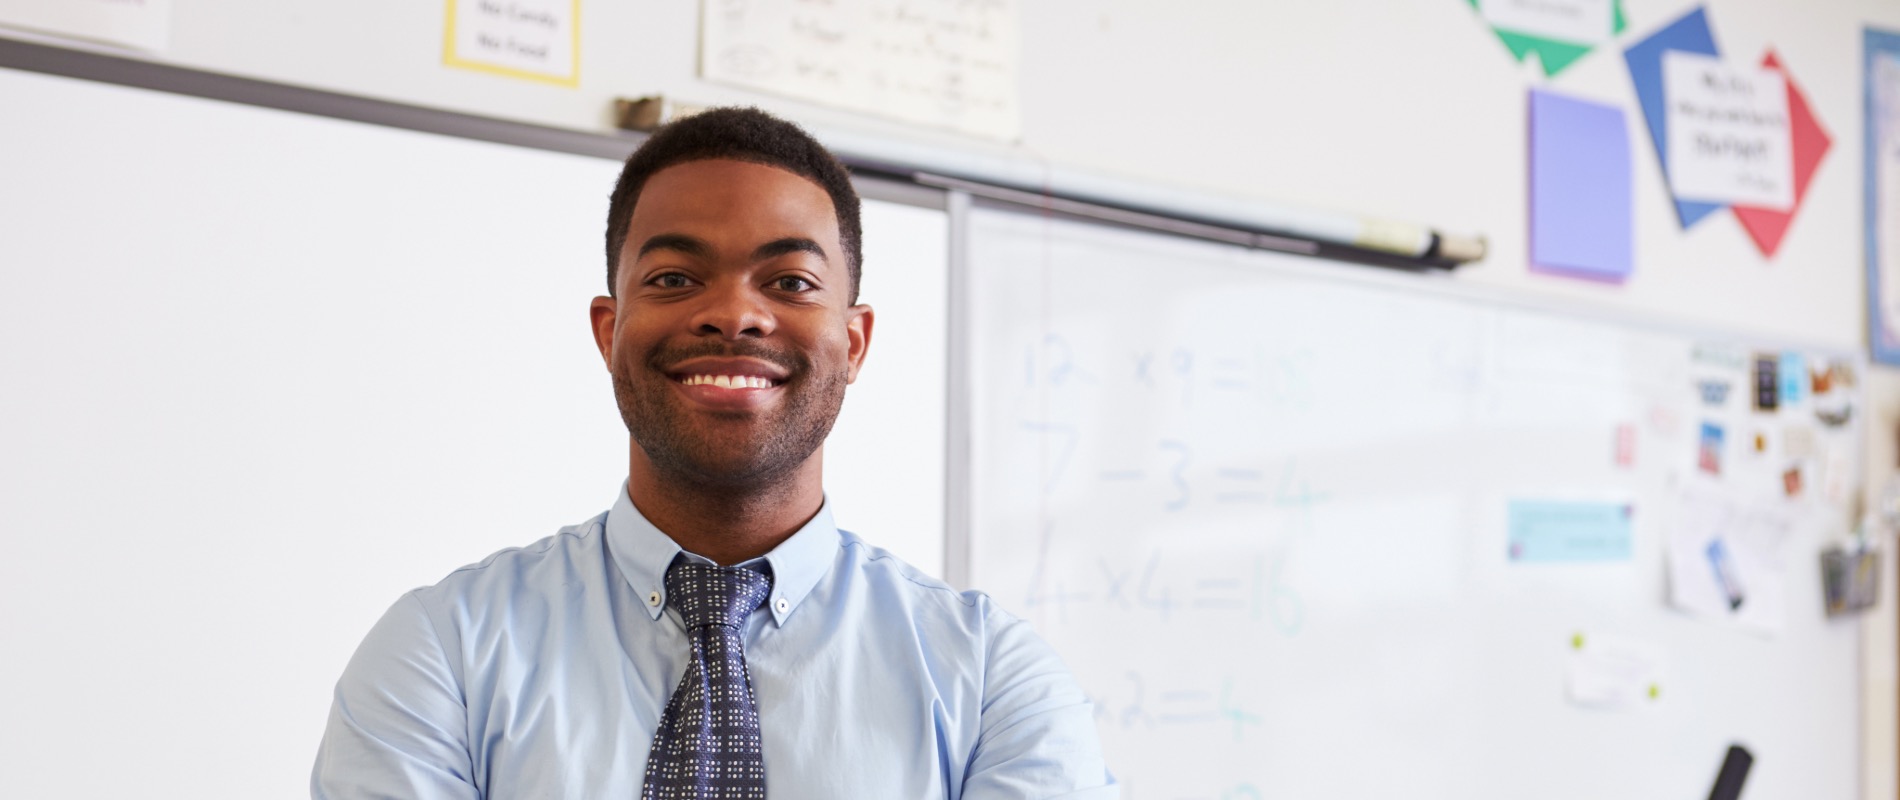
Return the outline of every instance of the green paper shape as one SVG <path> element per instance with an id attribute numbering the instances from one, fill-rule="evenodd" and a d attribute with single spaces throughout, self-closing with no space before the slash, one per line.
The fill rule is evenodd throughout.
<path id="1" fill-rule="evenodd" d="M 1512 53 L 1515 59 L 1521 62 L 1531 53 L 1536 53 L 1545 76 L 1553 77 L 1592 50 L 1593 46 L 1579 44 L 1530 35 L 1491 26 L 1493 31 Z M 1613 22 L 1612 35 L 1621 34 L 1627 26 L 1623 0 L 1612 0 Z M 1474 12 L 1479 11 L 1479 0 L 1465 0 Z"/>

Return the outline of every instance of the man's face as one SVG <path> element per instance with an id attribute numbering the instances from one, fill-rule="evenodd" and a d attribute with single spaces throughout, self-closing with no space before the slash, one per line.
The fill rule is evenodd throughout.
<path id="1" fill-rule="evenodd" d="M 709 488 L 761 487 L 786 476 L 817 452 L 838 414 L 847 384 L 854 381 L 868 346 L 874 316 L 868 306 L 849 304 L 851 290 L 834 207 L 825 191 L 812 181 L 778 168 L 731 160 L 701 160 L 674 165 L 652 175 L 641 190 L 619 258 L 614 298 L 595 298 L 591 312 L 595 338 L 613 378 L 616 398 L 630 433 L 657 472 Z"/>

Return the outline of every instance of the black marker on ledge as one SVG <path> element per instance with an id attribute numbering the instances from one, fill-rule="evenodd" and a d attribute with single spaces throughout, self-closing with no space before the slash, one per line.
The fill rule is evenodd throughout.
<path id="1" fill-rule="evenodd" d="M 1752 765 L 1753 757 L 1751 753 L 1741 746 L 1732 744 L 1728 749 L 1727 754 L 1709 796 L 1709 800 L 1738 800 L 1747 774 Z"/>

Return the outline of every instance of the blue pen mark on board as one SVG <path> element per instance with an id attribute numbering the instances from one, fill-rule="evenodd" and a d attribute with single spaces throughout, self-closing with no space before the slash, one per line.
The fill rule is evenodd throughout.
<path id="1" fill-rule="evenodd" d="M 1243 589 L 1243 581 L 1236 579 L 1202 579 L 1195 582 L 1195 595 L 1189 604 L 1192 608 L 1203 610 L 1238 610 L 1246 608 L 1246 603 L 1242 595 Z"/>
<path id="2" fill-rule="evenodd" d="M 1238 742 L 1243 740 L 1247 726 L 1259 726 L 1264 723 L 1261 716 L 1241 708 L 1233 699 L 1233 680 L 1229 678 L 1223 681 L 1219 705 L 1219 716 L 1231 721 L 1234 740 Z"/>
<path id="3" fill-rule="evenodd" d="M 1134 698 L 1123 711 L 1120 720 L 1123 728 L 1133 727 L 1136 722 L 1142 722 L 1148 727 L 1153 727 L 1155 721 L 1147 712 L 1144 705 L 1145 695 L 1145 687 L 1143 677 L 1139 672 L 1129 671 L 1124 676 L 1133 686 L 1133 692 Z"/>
<path id="4" fill-rule="evenodd" d="M 1064 474 L 1079 440 L 1079 434 L 1074 424 L 1036 421 L 1024 421 L 1019 424 L 1023 430 L 1045 437 L 1045 441 L 1053 439 L 1055 443 L 1051 457 L 1048 461 L 1042 487 L 1045 492 L 1052 490 Z"/>
<path id="5" fill-rule="evenodd" d="M 1216 476 L 1227 482 L 1243 484 L 1242 488 L 1229 488 L 1215 493 L 1215 501 L 1219 503 L 1265 503 L 1271 499 L 1267 491 L 1246 488 L 1246 484 L 1257 484 L 1265 479 L 1262 470 L 1254 469 L 1225 467 L 1217 469 Z"/>
<path id="6" fill-rule="evenodd" d="M 1299 634 L 1304 622 L 1304 606 L 1302 597 L 1283 581 L 1284 554 L 1280 553 L 1270 559 L 1264 555 L 1255 558 L 1253 574 L 1252 616 L 1257 620 L 1269 619 L 1283 635 L 1290 637 Z"/>
<path id="7" fill-rule="evenodd" d="M 1118 605 L 1125 610 L 1131 607 L 1123 587 L 1128 583 L 1131 573 L 1126 570 L 1115 570 L 1106 559 L 1098 559 L 1098 565 L 1105 577 L 1106 587 L 1104 594 L 1104 603 Z"/>
<path id="8" fill-rule="evenodd" d="M 1173 452 L 1176 458 L 1170 472 L 1171 481 L 1175 489 L 1175 496 L 1165 503 L 1164 508 L 1170 511 L 1177 511 L 1186 507 L 1191 497 L 1191 489 L 1185 473 L 1192 456 L 1192 450 L 1184 442 L 1165 440 L 1160 443 L 1161 450 Z"/>
<path id="9" fill-rule="evenodd" d="M 1137 603 L 1144 608 L 1157 611 L 1165 622 L 1174 608 L 1171 590 L 1165 586 L 1156 588 L 1156 574 L 1158 570 L 1160 557 L 1157 553 L 1150 556 L 1143 568 L 1137 587 Z"/>
<path id="10" fill-rule="evenodd" d="M 1240 783 L 1222 791 L 1220 800 L 1264 800 L 1264 796 L 1258 788 L 1248 783 Z"/>

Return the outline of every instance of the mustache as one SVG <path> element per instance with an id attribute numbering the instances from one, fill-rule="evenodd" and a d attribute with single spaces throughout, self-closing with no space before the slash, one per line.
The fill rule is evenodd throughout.
<path id="1" fill-rule="evenodd" d="M 775 365 L 794 375 L 808 371 L 811 362 L 804 355 L 795 351 L 783 351 L 750 341 L 728 342 L 713 340 L 679 346 L 656 345 L 649 352 L 648 365 L 657 371 L 668 372 L 673 365 L 693 358 L 710 357 L 733 357 L 758 359 Z"/>

